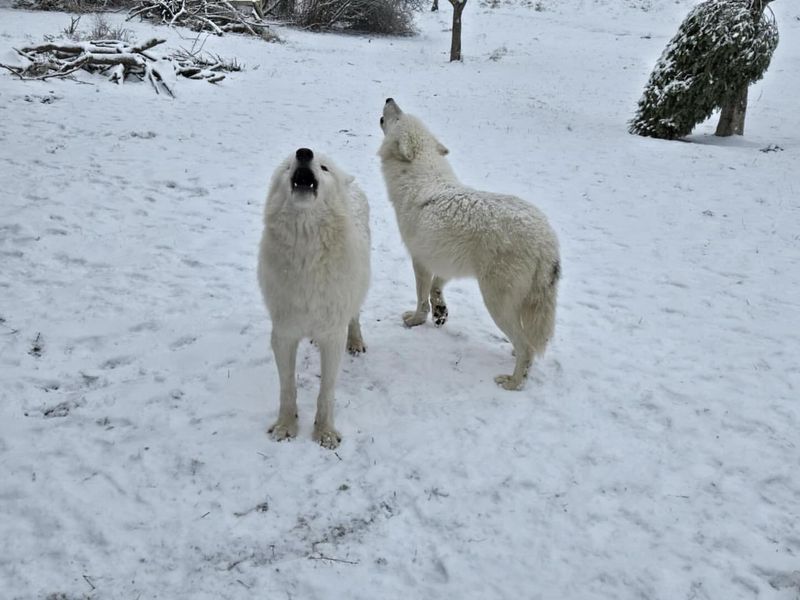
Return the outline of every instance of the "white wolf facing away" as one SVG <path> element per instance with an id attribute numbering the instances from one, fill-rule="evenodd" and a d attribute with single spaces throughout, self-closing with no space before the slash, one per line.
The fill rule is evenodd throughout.
<path id="1" fill-rule="evenodd" d="M 449 152 L 416 117 L 403 112 L 394 100 L 388 98 L 380 122 L 385 136 L 379 151 L 389 197 L 395 209 L 401 236 L 411 256 L 416 280 L 417 308 L 403 314 L 404 323 L 410 327 L 424 323 L 432 303 L 435 325 L 443 325 L 448 314 L 441 289 L 448 278 L 476 277 L 486 306 L 494 321 L 512 343 L 517 358 L 513 374 L 496 376 L 495 381 L 507 390 L 521 389 L 534 356 L 543 352 L 554 331 L 557 289 L 561 271 L 557 238 L 544 215 L 535 207 L 517 197 L 475 190 L 461 185 L 444 156 Z"/>
<path id="2" fill-rule="evenodd" d="M 370 269 L 369 209 L 365 195 L 349 175 L 342 172 L 327 157 L 315 156 L 311 149 L 300 148 L 280 165 L 273 175 L 265 209 L 265 224 L 259 252 L 258 278 L 272 322 L 271 343 L 280 380 L 280 399 L 278 419 L 268 430 L 276 440 L 295 437 L 298 430 L 295 371 L 297 349 L 302 338 L 312 338 L 321 350 L 321 379 L 313 437 L 324 447 L 335 448 L 342 439 L 333 422 L 334 389 L 345 344 L 353 354 L 365 351 L 358 316 L 369 285 Z"/>

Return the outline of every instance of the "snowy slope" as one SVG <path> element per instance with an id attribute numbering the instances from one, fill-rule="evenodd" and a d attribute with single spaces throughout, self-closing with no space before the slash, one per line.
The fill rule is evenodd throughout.
<path id="1" fill-rule="evenodd" d="M 0 74 L 0 598 L 326 598 L 695 599 L 800 598 L 800 367 L 800 266 L 799 9 L 791 2 L 774 3 L 782 38 L 769 73 L 752 91 L 745 138 L 719 140 L 710 121 L 686 143 L 631 137 L 625 130 L 652 65 L 692 2 L 570 0 L 542 3 L 543 11 L 505 2 L 493 10 L 472 1 L 465 12 L 464 64 L 447 64 L 449 8 L 419 15 L 420 36 L 406 39 L 347 37 L 281 30 L 285 45 L 233 36 L 208 40 L 205 48 L 249 67 L 218 85 L 181 81 L 174 101 L 134 82 L 119 88 L 99 80 L 24 83 Z M 450 149 L 453 166 L 467 184 L 525 196 L 546 212 L 562 240 L 563 272 L 556 337 L 522 393 L 504 392 L 492 380 L 511 366 L 510 348 L 486 314 L 474 281 L 453 282 L 446 290 L 451 318 L 444 328 L 403 329 L 399 315 L 414 304 L 413 277 L 381 179 L 377 157 L 380 109 L 387 95 L 423 119 Z M 302 344 L 298 364 L 301 433 L 296 441 L 275 444 L 264 432 L 277 413 L 277 376 L 268 344 L 269 323 L 256 284 L 255 265 L 265 187 L 276 162 L 300 145 L 326 151 L 357 177 L 372 203 L 373 280 L 362 318 L 368 354 L 345 359 L 337 393 L 337 425 L 345 440 L 335 454 L 310 441 L 319 359 L 312 345 Z M 0 9 L 0 55 L 63 29 L 68 15 Z M 192 44 L 178 33 L 133 22 L 137 39 L 167 35 L 171 49 Z"/>

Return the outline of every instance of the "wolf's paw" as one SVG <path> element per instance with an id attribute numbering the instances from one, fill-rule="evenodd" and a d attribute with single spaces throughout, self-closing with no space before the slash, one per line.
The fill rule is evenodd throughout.
<path id="1" fill-rule="evenodd" d="M 499 375 L 495 377 L 495 382 L 501 387 L 506 390 L 512 391 L 516 391 L 521 390 L 524 386 L 524 379 L 515 379 L 513 375 Z"/>
<path id="2" fill-rule="evenodd" d="M 448 310 L 446 304 L 435 304 L 432 308 L 432 314 L 434 325 L 437 327 L 441 327 L 446 323 L 448 316 Z"/>
<path id="3" fill-rule="evenodd" d="M 420 325 L 424 323 L 427 319 L 427 312 L 408 311 L 403 313 L 402 317 L 406 327 L 412 327 Z"/>
<path id="4" fill-rule="evenodd" d="M 296 437 L 298 430 L 298 423 L 296 415 L 293 419 L 285 420 L 279 419 L 267 430 L 274 440 L 278 441 L 287 440 Z"/>
<path id="5" fill-rule="evenodd" d="M 320 427 L 315 425 L 312 438 L 323 447 L 332 450 L 338 447 L 342 438 L 338 431 L 332 427 L 328 426 Z"/>
<path id="6" fill-rule="evenodd" d="M 366 353 L 367 348 L 362 339 L 348 339 L 347 346 L 347 350 L 351 355 L 356 356 L 362 353 Z"/>

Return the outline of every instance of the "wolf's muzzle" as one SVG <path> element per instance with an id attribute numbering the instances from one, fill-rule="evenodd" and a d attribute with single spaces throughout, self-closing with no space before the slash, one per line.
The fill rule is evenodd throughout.
<path id="1" fill-rule="evenodd" d="M 291 179 L 292 187 L 292 191 L 301 192 L 312 192 L 316 193 L 318 184 L 318 182 L 313 172 L 309 167 L 301 165 L 296 168 Z"/>

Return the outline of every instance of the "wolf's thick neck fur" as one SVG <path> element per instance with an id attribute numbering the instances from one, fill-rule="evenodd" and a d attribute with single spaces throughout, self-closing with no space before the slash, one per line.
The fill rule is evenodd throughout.
<path id="1" fill-rule="evenodd" d="M 438 193 L 449 187 L 460 187 L 462 186 L 445 156 L 447 151 L 418 119 L 410 115 L 404 115 L 405 123 L 403 140 L 394 135 L 390 135 L 385 138 L 379 152 L 382 162 L 382 169 L 390 194 L 390 199 L 397 209 L 399 204 L 410 210 L 414 205 L 420 206 L 430 198 L 434 191 Z"/>

